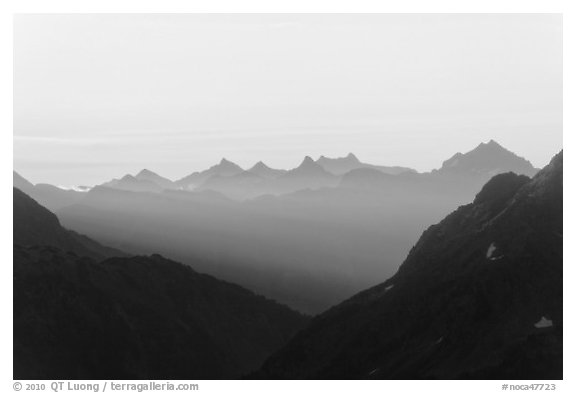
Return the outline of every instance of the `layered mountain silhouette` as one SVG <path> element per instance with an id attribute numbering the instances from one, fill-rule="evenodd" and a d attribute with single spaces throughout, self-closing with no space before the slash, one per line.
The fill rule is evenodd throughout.
<path id="1" fill-rule="evenodd" d="M 288 171 L 277 178 L 275 184 L 270 185 L 270 191 L 274 193 L 292 192 L 303 189 L 311 189 L 334 186 L 338 183 L 338 178 L 334 175 L 327 171 L 310 157 L 306 156 L 299 166 L 293 169 Z"/>
<path id="2" fill-rule="evenodd" d="M 206 170 L 193 173 L 177 181 L 172 181 L 149 170 L 145 169 L 134 176 L 130 175 L 104 183 L 103 186 L 135 192 L 158 192 L 175 189 L 190 191 L 213 190 L 232 198 L 241 200 L 250 199 L 265 195 L 281 195 L 307 189 L 333 188 L 338 186 L 351 187 L 374 188 L 380 186 L 393 187 L 405 187 L 414 184 L 415 190 L 422 191 L 417 187 L 430 185 L 442 188 L 452 182 L 475 184 L 478 188 L 493 175 L 510 171 L 531 176 L 538 172 L 528 161 L 505 149 L 496 142 L 492 140 L 487 143 L 482 143 L 470 152 L 464 154 L 458 153 L 443 163 L 442 167 L 429 173 L 418 174 L 414 169 L 397 166 L 381 166 L 361 162 L 354 154 L 350 153 L 346 157 L 330 158 L 322 156 L 316 161 L 309 157 L 305 158 L 299 166 L 290 170 L 272 169 L 261 161 L 246 171 L 236 164 L 225 159 Z M 379 174 L 395 176 L 390 178 Z"/>
<path id="3" fill-rule="evenodd" d="M 102 245 L 87 237 L 66 229 L 62 227 L 56 215 L 49 211 L 19 189 L 13 187 L 13 238 L 14 243 L 24 246 L 51 246 L 76 253 L 81 256 L 86 256 L 99 260 L 109 257 L 126 255 L 125 253 Z"/>
<path id="4" fill-rule="evenodd" d="M 195 172 L 177 181 L 176 184 L 183 189 L 193 189 L 202 184 L 206 180 L 212 176 L 233 176 L 245 171 L 242 168 L 236 164 L 223 158 L 219 164 L 215 165 L 204 171 L 199 172 Z"/>
<path id="5" fill-rule="evenodd" d="M 316 162 L 326 170 L 335 175 L 343 175 L 355 169 L 366 168 L 373 169 L 383 173 L 395 175 L 408 172 L 413 173 L 417 172 L 414 169 L 396 166 L 390 167 L 373 165 L 361 162 L 353 153 L 349 153 L 346 157 L 336 158 L 328 158 L 322 155 Z"/>
<path id="6" fill-rule="evenodd" d="M 13 170 L 13 186 L 21 190 L 31 196 L 41 204 L 52 211 L 56 211 L 64 207 L 74 204 L 83 198 L 85 193 L 72 190 L 64 190 L 53 185 L 47 184 L 37 184 L 35 185 Z"/>
<path id="7" fill-rule="evenodd" d="M 484 158 L 458 174 L 444 172 L 388 174 L 373 168 L 358 168 L 340 176 L 333 175 L 310 157 L 292 170 L 268 176 L 239 169 L 225 161 L 215 167 L 233 171 L 209 175 L 198 185 L 186 190 L 165 189 L 160 192 L 137 192 L 101 187 L 94 188 L 75 203 L 55 211 L 64 225 L 103 243 L 133 254 L 161 253 L 169 258 L 189 264 L 195 269 L 233 282 L 307 313 L 319 313 L 364 289 L 377 284 L 394 274 L 424 229 L 431 224 L 440 220 L 457 207 L 472 200 L 491 176 L 477 168 L 490 166 L 491 154 L 481 154 Z M 523 161 L 503 148 L 507 158 L 498 170 L 506 172 L 513 169 L 503 164 Z M 491 152 L 479 146 L 476 150 Z"/>
<path id="8" fill-rule="evenodd" d="M 267 356 L 282 345 L 307 322 L 307 318 L 285 307 L 237 286 L 194 271 L 189 267 L 159 256 L 113 257 L 99 262 L 90 256 L 102 257 L 95 251 L 109 250 L 86 238 L 68 231 L 60 226 L 55 216 L 15 187 L 14 199 L 14 379 L 198 379 L 237 378 L 258 368 Z M 108 188 L 99 187 L 110 192 L 119 192 Z"/>
<path id="9" fill-rule="evenodd" d="M 119 179 L 114 179 L 108 182 L 102 184 L 101 186 L 106 187 L 113 188 L 121 190 L 137 192 L 162 192 L 163 188 L 155 182 L 151 180 L 142 179 L 128 174 Z M 141 171 L 139 175 L 142 173 Z"/>
<path id="10" fill-rule="evenodd" d="M 119 179 L 113 179 L 110 181 L 101 184 L 101 186 L 121 190 L 137 192 L 161 192 L 164 190 L 177 189 L 178 187 L 174 182 L 147 169 L 143 169 L 137 174 L 135 176 L 128 174 Z"/>
<path id="11" fill-rule="evenodd" d="M 395 275 L 376 286 L 364 291 L 313 319 L 308 327 L 296 335 L 289 344 L 266 362 L 259 375 L 264 378 L 309 379 L 492 379 L 562 379 L 562 334 L 563 162 L 562 151 L 532 179 L 522 175 L 507 173 L 496 175 L 482 188 L 472 203 L 458 208 L 443 220 L 425 231 Z M 481 147 L 492 151 L 493 146 Z"/>

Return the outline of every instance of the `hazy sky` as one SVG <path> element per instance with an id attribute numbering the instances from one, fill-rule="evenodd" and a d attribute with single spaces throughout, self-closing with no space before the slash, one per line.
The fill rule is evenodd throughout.
<path id="1" fill-rule="evenodd" d="M 147 168 L 174 179 L 209 166 L 225 157 L 247 168 L 261 159 L 273 167 L 293 167 L 306 155 L 341 156 L 353 151 L 361 160 L 375 164 L 410 166 L 422 172 L 435 168 L 457 151 L 466 151 L 491 138 L 540 167 L 562 148 L 562 20 L 560 15 L 391 15 L 287 15 L 174 15 L 19 15 L 15 17 L 14 168 L 33 182 L 45 182 L 62 185 L 93 184 Z"/>

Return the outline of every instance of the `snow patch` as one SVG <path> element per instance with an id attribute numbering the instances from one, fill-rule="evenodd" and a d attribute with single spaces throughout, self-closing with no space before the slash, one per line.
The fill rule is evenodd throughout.
<path id="1" fill-rule="evenodd" d="M 545 328 L 552 327 L 553 325 L 553 321 L 546 318 L 547 317 L 542 316 L 540 320 L 536 323 L 533 325 L 537 328 Z"/>
<path id="2" fill-rule="evenodd" d="M 496 251 L 496 247 L 494 242 L 492 242 L 488 248 L 487 252 L 486 253 L 486 258 L 490 259 L 495 251 Z"/>
<path id="3" fill-rule="evenodd" d="M 488 248 L 486 254 L 486 258 L 493 261 L 496 260 L 498 260 L 504 257 L 504 255 L 494 256 L 494 252 L 495 253 L 497 249 L 495 243 L 496 242 L 492 242 Z"/>
<path id="4" fill-rule="evenodd" d="M 377 368 L 373 370 L 367 375 L 372 375 L 376 373 L 378 370 L 379 372 L 379 368 Z"/>
<path id="5" fill-rule="evenodd" d="M 89 186 L 56 186 L 60 189 L 68 191 L 85 192 L 87 192 L 91 190 L 93 188 Z"/>

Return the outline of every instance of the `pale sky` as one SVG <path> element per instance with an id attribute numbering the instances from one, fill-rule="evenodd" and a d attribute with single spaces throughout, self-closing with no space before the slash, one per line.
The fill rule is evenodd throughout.
<path id="1" fill-rule="evenodd" d="M 551 14 L 402 15 L 388 14 L 292 15 L 94 14 L 90 15 L 19 15 L 15 17 L 14 108 L 14 168 L 31 181 L 64 185 L 93 185 L 146 167 L 174 180 L 214 164 L 224 157 L 246 168 L 261 160 L 273 167 L 286 168 L 296 166 L 305 155 L 334 157 L 353 152 L 363 161 L 375 164 L 408 166 L 424 172 L 440 166 L 442 161 L 492 138 L 541 168 L 562 146 L 562 16 Z"/>

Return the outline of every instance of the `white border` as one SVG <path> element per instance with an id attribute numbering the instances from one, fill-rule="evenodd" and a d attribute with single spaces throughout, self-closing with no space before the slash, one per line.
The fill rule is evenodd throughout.
<path id="1" fill-rule="evenodd" d="M 399 1 L 387 4 L 381 1 L 305 0 L 274 1 L 270 0 L 205 0 L 201 1 L 171 0 L 102 0 L 98 1 L 46 0 L 2 1 L 0 6 L 1 84 L 0 128 L 1 132 L 0 157 L 2 164 L 1 179 L 2 191 L 1 196 L 2 222 L 1 233 L 3 258 L 0 264 L 2 311 L 1 336 L 0 391 L 12 391 L 12 195 L 10 188 L 13 156 L 12 143 L 12 14 L 17 13 L 80 13 L 103 12 L 119 13 L 150 12 L 158 13 L 205 12 L 331 12 L 439 13 L 443 12 L 528 13 L 563 13 L 564 37 L 564 128 L 564 145 L 568 146 L 567 165 L 569 174 L 573 174 L 574 162 L 570 148 L 573 144 L 574 127 L 575 89 L 574 79 L 575 61 L 576 13 L 570 1 L 526 1 L 489 0 L 469 2 L 450 0 L 420 1 Z M 292 392 L 297 389 L 328 389 L 335 392 L 372 391 L 413 389 L 421 392 L 440 389 L 446 392 L 500 392 L 502 381 L 384 381 L 291 381 L 279 383 L 272 381 L 199 381 L 201 391 L 219 391 L 284 392 Z M 557 391 L 576 391 L 574 353 L 574 278 L 574 248 L 571 243 L 574 233 L 574 184 L 570 176 L 566 176 L 566 201 L 573 201 L 565 205 L 565 233 L 568 240 L 565 248 L 564 293 L 564 345 L 565 351 L 564 380 L 556 383 Z"/>

